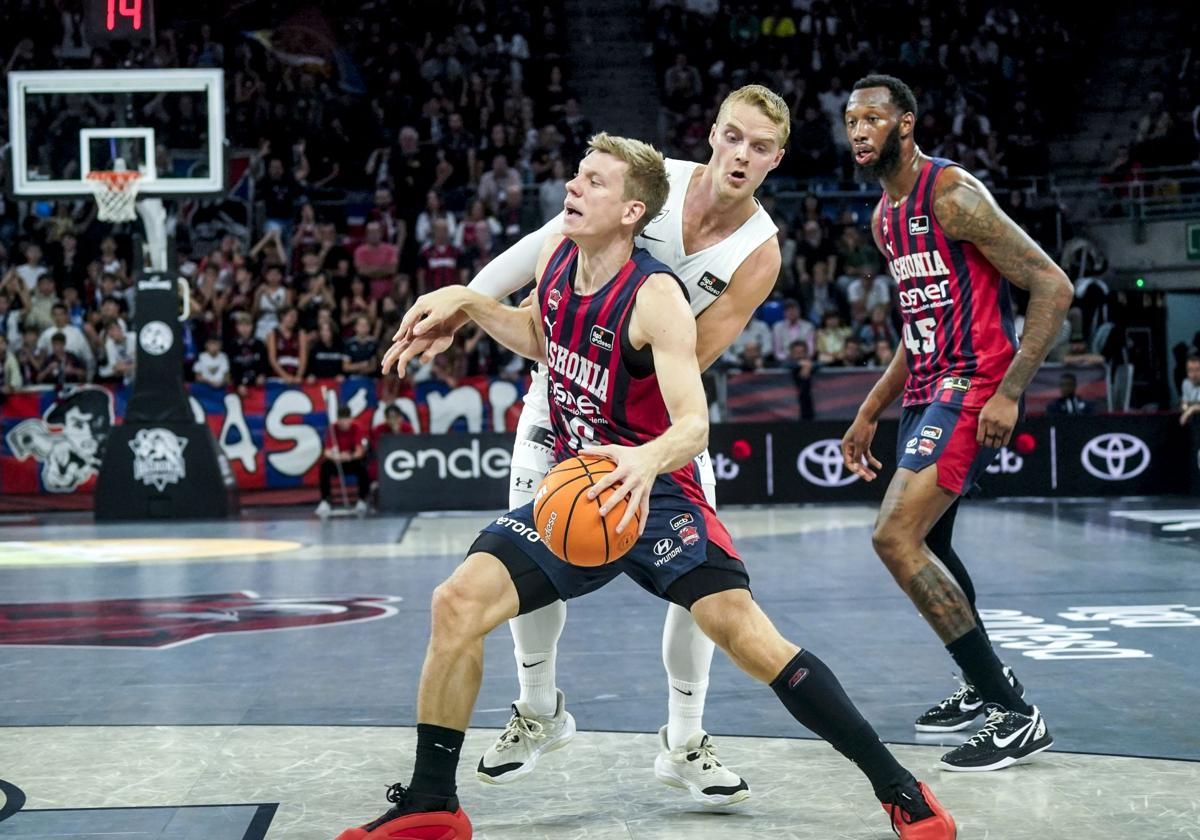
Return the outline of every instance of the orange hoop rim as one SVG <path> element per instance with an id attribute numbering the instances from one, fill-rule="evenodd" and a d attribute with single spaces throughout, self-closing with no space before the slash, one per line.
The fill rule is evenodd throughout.
<path id="1" fill-rule="evenodd" d="M 110 190 L 123 191 L 131 184 L 139 180 L 143 177 L 141 173 L 137 171 L 91 170 L 85 177 L 89 180 L 103 182 Z"/>

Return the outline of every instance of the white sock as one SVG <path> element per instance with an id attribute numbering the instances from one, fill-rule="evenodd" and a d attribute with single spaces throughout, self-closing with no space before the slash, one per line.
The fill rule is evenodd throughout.
<path id="1" fill-rule="evenodd" d="M 528 706 L 535 714 L 545 716 L 553 715 L 556 710 L 557 702 L 555 679 L 555 651 L 535 652 L 515 650 L 520 688 L 519 702 Z"/>
<path id="2" fill-rule="evenodd" d="M 538 715 L 553 715 L 557 706 L 556 683 L 556 653 L 557 643 L 566 619 L 566 607 L 564 602 L 557 601 L 547 606 L 510 620 L 509 625 L 514 641 L 514 654 L 517 661 L 518 678 L 520 686 L 519 702 L 526 704 Z"/>
<path id="3" fill-rule="evenodd" d="M 673 749 L 683 746 L 693 735 L 703 730 L 702 721 L 708 683 L 708 679 L 698 682 L 688 682 L 669 678 L 670 695 L 668 705 L 667 743 Z"/>
<path id="4" fill-rule="evenodd" d="M 667 739 L 671 749 L 683 745 L 693 735 L 703 729 L 702 720 L 708 684 L 708 677 L 715 645 L 699 628 L 688 611 L 675 604 L 670 604 L 664 626 L 662 651 L 664 664 L 668 677 L 668 712 Z"/>

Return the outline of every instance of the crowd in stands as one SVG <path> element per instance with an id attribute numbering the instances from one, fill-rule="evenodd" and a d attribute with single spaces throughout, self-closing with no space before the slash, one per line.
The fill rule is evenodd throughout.
<path id="1" fill-rule="evenodd" d="M 854 80 L 870 72 L 888 72 L 903 78 L 916 92 L 919 108 L 917 135 L 924 151 L 957 160 L 988 183 L 1000 183 L 1014 177 L 1045 174 L 1048 163 L 1044 139 L 1054 117 L 1065 112 L 1054 99 L 1081 70 L 1071 63 L 1067 48 L 1081 31 L 1076 17 L 1050 6 L 994 0 L 969 0 L 953 4 L 908 1 L 855 7 L 819 0 L 719 3 L 702 0 L 655 0 L 649 5 L 654 57 L 662 79 L 663 99 L 672 124 L 671 149 L 679 157 L 698 160 L 707 156 L 706 138 L 720 101 L 729 90 L 750 82 L 766 84 L 786 98 L 792 111 L 792 153 L 785 158 L 782 174 L 802 182 L 851 180 L 849 148 L 843 125 L 843 109 Z"/>
<path id="2" fill-rule="evenodd" d="M 384 4 L 368 1 L 297 13 L 285 2 L 254 4 L 206 24 L 184 22 L 185 10 L 160 7 L 155 45 L 89 48 L 71 3 L 46 3 L 40 25 L 12 29 L 0 38 L 6 70 L 92 67 L 223 67 L 226 72 L 227 129 L 231 148 L 247 150 L 259 217 L 208 247 L 180 239 L 179 271 L 191 282 L 191 318 L 183 325 L 189 379 L 241 388 L 274 376 L 289 383 L 350 374 L 377 375 L 379 350 L 417 294 L 467 279 L 541 217 L 560 213 L 566 182 L 593 131 L 564 73 L 562 4 L 516 5 L 487 0 L 456 0 L 434 16 L 414 0 Z M 128 229 L 97 222 L 92 201 L 46 202 L 21 219 L 14 201 L 0 200 L 0 367 L 11 372 L 2 385 L 122 382 L 133 376 L 133 258 Z M 479 372 L 519 376 L 524 366 L 477 331 L 465 331 L 451 351 L 412 372 L 416 381 L 432 377 L 450 383 Z M 338 45 L 327 61 L 296 61 L 288 42 L 318 30 Z M 360 215 L 350 208 L 355 196 L 368 197 Z"/>

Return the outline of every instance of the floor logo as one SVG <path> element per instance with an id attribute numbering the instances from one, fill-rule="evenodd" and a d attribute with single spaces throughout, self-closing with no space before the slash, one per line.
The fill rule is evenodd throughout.
<path id="1" fill-rule="evenodd" d="M 858 480 L 858 476 L 854 473 L 845 471 L 840 441 L 836 439 L 825 439 L 814 442 L 801 451 L 797 459 L 797 469 L 801 476 L 814 485 L 831 488 L 846 486 Z"/>
<path id="2" fill-rule="evenodd" d="M 1134 478 L 1146 470 L 1150 464 L 1151 456 L 1147 445 L 1138 437 L 1125 433 L 1110 433 L 1095 437 L 1086 444 L 1081 453 L 1081 462 L 1086 471 L 1096 478 L 1107 481 L 1119 481 Z"/>
<path id="3" fill-rule="evenodd" d="M 0 612 L 6 619 L 0 626 L 0 645 L 20 645 L 165 649 L 219 634 L 307 628 L 382 618 L 396 613 L 392 603 L 401 600 L 387 595 L 342 599 L 316 598 L 264 598 L 246 591 L 228 593 L 159 598 L 141 598 L 56 602 L 0 604 Z"/>

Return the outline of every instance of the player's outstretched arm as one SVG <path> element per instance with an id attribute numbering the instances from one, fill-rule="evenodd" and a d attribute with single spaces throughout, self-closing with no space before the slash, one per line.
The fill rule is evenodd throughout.
<path id="1" fill-rule="evenodd" d="M 1018 417 L 1018 401 L 1044 361 L 1056 338 L 1073 298 L 1073 287 L 1059 266 L 1010 218 L 1001 210 L 988 190 L 975 178 L 961 169 L 951 167 L 938 180 L 934 199 L 934 214 L 949 236 L 973 243 L 1007 280 L 1030 292 L 1021 344 L 996 393 L 981 411 L 977 441 L 984 446 L 997 447 L 1007 444 Z"/>
<path id="2" fill-rule="evenodd" d="M 538 258 L 545 241 L 555 235 L 560 235 L 563 217 L 560 213 L 539 230 L 527 235 L 491 260 L 468 284 L 468 288 L 496 300 L 501 300 L 520 289 L 536 278 Z M 405 334 L 403 324 L 391 338 L 394 343 L 404 341 L 417 346 L 417 351 L 426 362 L 452 345 L 455 332 L 469 320 L 462 312 L 438 328 L 428 331 L 416 343 L 412 334 Z"/>
<path id="3" fill-rule="evenodd" d="M 708 412 L 696 354 L 696 323 L 677 281 L 668 274 L 656 274 L 647 279 L 638 294 L 629 330 L 630 341 L 635 348 L 651 347 L 657 382 L 671 420 L 670 428 L 656 439 L 637 447 L 607 446 L 585 448 L 581 452 L 605 456 L 615 461 L 618 467 L 602 479 L 588 494 L 593 499 L 608 486 L 617 485 L 618 489 L 600 509 L 605 516 L 621 498 L 628 497 L 629 505 L 617 529 L 619 534 L 632 519 L 635 511 L 640 510 L 642 527 L 646 524 L 651 489 L 656 476 L 685 466 L 706 447 L 708 436 Z"/>
<path id="4" fill-rule="evenodd" d="M 535 307 L 524 305 L 517 307 L 507 306 L 468 287 L 451 286 L 420 296 L 402 320 L 393 343 L 384 356 L 380 367 L 385 376 L 394 368 L 401 379 L 405 374 L 408 363 L 419 355 L 423 361 L 428 361 L 440 351 L 430 344 L 430 336 L 453 335 L 456 325 L 474 319 L 484 331 L 508 349 L 533 361 L 544 361 L 544 340 L 541 329 L 540 314 Z M 562 235 L 554 235 L 545 240 L 535 263 L 533 277 L 540 275 L 553 252 L 563 240 Z"/>
<path id="5" fill-rule="evenodd" d="M 768 297 L 778 278 L 781 265 L 781 257 L 777 238 L 773 237 L 761 245 L 747 257 L 733 274 L 724 293 L 697 318 L 696 353 L 701 371 L 707 370 L 734 342 L 749 322 L 754 312 Z"/>

